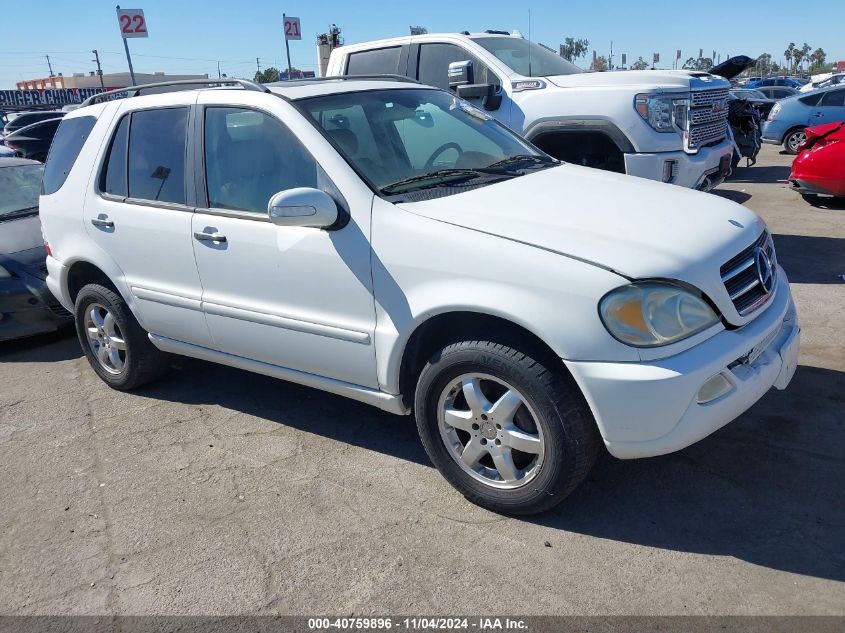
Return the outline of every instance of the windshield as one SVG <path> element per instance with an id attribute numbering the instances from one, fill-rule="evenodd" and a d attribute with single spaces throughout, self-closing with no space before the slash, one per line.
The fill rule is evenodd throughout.
<path id="1" fill-rule="evenodd" d="M 304 99 L 298 102 L 314 119 L 348 161 L 380 192 L 386 195 L 403 194 L 424 189 L 444 188 L 432 195 L 450 195 L 458 192 L 444 187 L 451 185 L 480 186 L 558 163 L 511 132 L 488 115 L 445 91 L 413 88 L 335 94 Z"/>
<path id="2" fill-rule="evenodd" d="M 37 212 L 41 182 L 44 166 L 39 164 L 24 165 L 5 167 L 0 168 L 0 220 L 19 215 Z"/>
<path id="3" fill-rule="evenodd" d="M 535 43 L 516 37 L 481 37 L 474 40 L 519 75 L 530 77 L 542 77 L 575 74 L 583 72 L 580 68 L 553 52 Z"/>

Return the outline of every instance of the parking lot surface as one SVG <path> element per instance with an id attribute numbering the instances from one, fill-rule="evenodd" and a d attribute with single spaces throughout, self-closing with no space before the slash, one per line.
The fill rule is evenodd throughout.
<path id="1" fill-rule="evenodd" d="M 772 392 L 734 423 L 682 452 L 658 458 L 623 462 L 604 455 L 583 486 L 551 513 L 528 519 L 505 518 L 469 504 L 432 468 L 419 443 L 412 418 L 396 417 L 348 400 L 249 373 L 184 358 L 165 380 L 132 393 L 111 392 L 91 371 L 71 333 L 0 346 L 0 613 L 5 614 L 552 614 L 845 614 L 845 280 L 845 207 L 813 208 L 783 185 L 792 158 L 767 145 L 756 167 L 742 168 L 716 192 L 760 212 L 770 225 L 782 265 L 789 274 L 803 327 L 800 366 L 787 392 Z"/>

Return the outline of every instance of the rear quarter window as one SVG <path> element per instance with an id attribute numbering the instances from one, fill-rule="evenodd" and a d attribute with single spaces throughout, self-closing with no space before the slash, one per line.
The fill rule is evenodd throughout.
<path id="1" fill-rule="evenodd" d="M 78 156 L 97 120 L 94 116 L 83 116 L 63 120 L 59 126 L 51 145 L 45 166 L 42 184 L 42 194 L 49 195 L 56 192 L 63 186 Z"/>
<path id="2" fill-rule="evenodd" d="M 399 70 L 401 47 L 398 46 L 351 53 L 347 63 L 346 74 L 351 75 L 386 74 L 397 74 Z"/>

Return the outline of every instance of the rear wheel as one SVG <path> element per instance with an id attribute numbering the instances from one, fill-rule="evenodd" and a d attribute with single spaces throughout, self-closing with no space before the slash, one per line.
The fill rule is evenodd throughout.
<path id="1" fill-rule="evenodd" d="M 130 390 L 160 377 L 168 369 L 168 355 L 155 348 L 121 297 L 111 289 L 98 284 L 90 284 L 83 287 L 78 293 L 75 304 L 76 329 L 83 350 L 90 364 L 99 377 L 110 386 L 119 390 Z"/>
<path id="2" fill-rule="evenodd" d="M 599 451 L 601 440 L 591 414 L 573 381 L 556 363 L 560 362 L 491 341 L 460 341 L 446 347 L 432 358 L 421 373 L 416 391 L 415 406 L 418 430 L 429 457 L 448 481 L 471 501 L 494 511 L 512 514 L 530 514 L 543 511 L 559 503 L 586 477 Z"/>
<path id="3" fill-rule="evenodd" d="M 784 140 L 783 145 L 786 152 L 793 155 L 798 153 L 799 147 L 806 139 L 806 134 L 804 129 L 796 129 L 788 133 Z"/>

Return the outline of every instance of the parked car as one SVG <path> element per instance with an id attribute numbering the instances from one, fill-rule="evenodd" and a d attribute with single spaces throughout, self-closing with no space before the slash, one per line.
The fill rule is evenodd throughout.
<path id="1" fill-rule="evenodd" d="M 7 136 L 20 129 L 35 123 L 59 118 L 63 117 L 66 113 L 61 111 L 36 111 L 32 112 L 16 113 L 5 125 L 3 129 L 3 135 Z"/>
<path id="2" fill-rule="evenodd" d="M 46 255 L 38 214 L 38 202 L 43 166 L 39 162 L 16 158 L 0 158 L 0 342 L 53 331 L 72 322 L 72 317 L 51 294 L 45 282 L 47 274 L 45 261 Z"/>
<path id="3" fill-rule="evenodd" d="M 15 152 L 16 156 L 27 158 L 41 162 L 45 162 L 52 141 L 61 122 L 62 118 L 57 118 L 34 123 L 19 129 L 8 135 L 3 140 L 4 144 Z"/>
<path id="4" fill-rule="evenodd" d="M 764 86 L 755 89 L 770 99 L 777 101 L 778 100 L 798 94 L 797 90 L 793 88 L 782 86 Z"/>
<path id="5" fill-rule="evenodd" d="M 449 33 L 420 35 L 344 46 L 333 50 L 328 64 L 327 75 L 341 75 L 398 73 L 450 91 L 478 106 L 551 155 L 564 161 L 705 190 L 718 185 L 729 172 L 732 146 L 728 137 L 727 106 L 729 82 L 705 73 L 686 71 L 633 71 L 613 73 L 586 73 L 547 48 L 517 36 L 488 31 L 483 33 Z"/>
<path id="6" fill-rule="evenodd" d="M 836 86 L 845 83 L 845 73 L 829 74 L 818 80 L 814 80 L 801 87 L 799 91 L 803 93 L 812 91 L 821 88 Z"/>
<path id="7" fill-rule="evenodd" d="M 414 409 L 424 447 L 444 476 L 470 500 L 498 511 L 529 514 L 554 506 L 585 478 L 603 444 L 617 458 L 666 454 L 698 441 L 743 412 L 772 387 L 786 388 L 796 368 L 799 331 L 787 277 L 777 264 L 773 242 L 762 219 L 734 201 L 557 161 L 506 129 L 487 113 L 441 90 L 404 79 L 346 77 L 288 82 L 271 88 L 236 79 L 223 83 L 247 88 L 190 90 L 112 100 L 99 94 L 63 120 L 46 165 L 41 206 L 50 288 L 76 317 L 78 336 L 93 371 L 113 389 L 132 389 L 163 374 L 170 353 L 201 358 L 323 389 L 403 415 Z"/>
<path id="8" fill-rule="evenodd" d="M 838 122 L 805 128 L 806 139 L 799 149 L 800 153 L 793 162 L 789 181 L 792 188 L 800 193 L 806 200 L 815 203 L 820 196 L 829 196 L 845 198 L 845 123 Z"/>
<path id="9" fill-rule="evenodd" d="M 809 126 L 845 120 L 845 87 L 833 87 L 791 97 L 778 101 L 772 109 L 763 126 L 763 143 L 783 144 L 785 151 L 790 154 L 797 154 L 800 146 L 806 139 L 805 129 Z"/>
<path id="10" fill-rule="evenodd" d="M 742 87 L 756 89 L 763 87 L 774 87 L 772 86 L 788 87 L 798 89 L 802 87 L 803 83 L 795 79 L 787 77 L 768 77 L 761 80 L 749 82 Z"/>
<path id="11" fill-rule="evenodd" d="M 756 107 L 764 119 L 766 118 L 777 100 L 768 97 L 758 90 L 752 89 L 737 88 L 730 90 L 730 96 L 734 98 L 746 101 Z"/>

